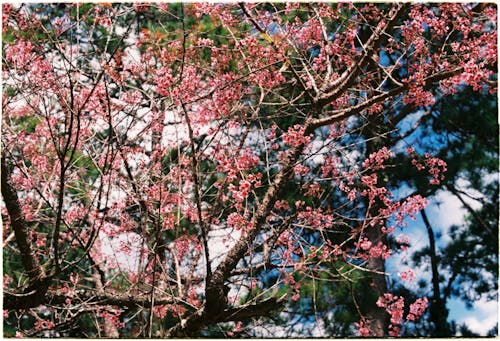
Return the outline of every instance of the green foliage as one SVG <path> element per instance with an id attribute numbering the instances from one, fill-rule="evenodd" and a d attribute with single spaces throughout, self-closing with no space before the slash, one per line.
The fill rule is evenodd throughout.
<path id="1" fill-rule="evenodd" d="M 12 118 L 11 121 L 12 121 L 12 125 L 21 131 L 25 131 L 28 135 L 34 133 L 37 126 L 42 123 L 42 119 L 40 117 L 34 116 L 25 116 L 17 118 Z"/>
<path id="2" fill-rule="evenodd" d="M 17 92 L 15 88 L 10 86 L 4 86 L 4 96 L 7 100 L 7 98 L 15 96 L 16 92 Z"/>
<path id="3" fill-rule="evenodd" d="M 458 277 L 451 293 L 463 299 L 465 303 L 470 305 L 484 296 L 489 300 L 494 300 L 498 298 L 498 223 L 498 209 L 499 205 L 498 196 L 498 181 L 484 193 L 491 195 L 489 200 L 473 215 L 469 214 L 463 224 L 459 226 L 452 226 L 450 230 L 451 242 L 442 249 L 442 266 L 447 268 Z"/>
<path id="4" fill-rule="evenodd" d="M 5 44 L 10 44 L 15 42 L 16 38 L 16 37 L 11 30 L 4 30 L 2 33 L 2 45 L 4 49 Z M 5 51 L 3 50 L 4 55 L 5 53 Z"/>
<path id="5" fill-rule="evenodd" d="M 92 3 L 81 3 L 77 6 L 72 6 L 69 8 L 69 12 L 71 17 L 84 17 L 88 15 L 91 10 L 95 7 Z"/>

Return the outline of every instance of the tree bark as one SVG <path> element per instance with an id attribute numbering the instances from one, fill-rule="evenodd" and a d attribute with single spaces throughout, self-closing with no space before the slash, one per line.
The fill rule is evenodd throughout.
<path id="1" fill-rule="evenodd" d="M 23 214 L 17 193 L 11 182 L 10 175 L 10 170 L 4 155 L 1 158 L 1 192 L 10 218 L 11 226 L 14 232 L 16 243 L 19 249 L 23 266 L 29 280 L 27 286 L 22 293 L 9 293 L 4 295 L 4 305 L 10 306 L 15 304 L 21 308 L 25 308 L 33 304 L 38 304 L 43 300 L 48 288 L 48 279 L 45 275 L 44 269 L 39 263 L 33 249 L 28 230 L 26 221 Z"/>
<path id="2" fill-rule="evenodd" d="M 379 307 L 373 302 L 367 302 L 366 316 L 369 321 L 368 327 L 370 332 L 370 336 L 377 337 L 384 337 L 387 333 L 388 319 L 388 315 L 384 309 Z M 382 295 L 387 292 L 386 276 L 382 274 L 385 272 L 385 261 L 380 257 L 377 258 L 371 258 L 368 262 L 367 269 L 372 270 L 370 274 L 371 288 L 366 290 L 372 290 L 376 297 L 384 296 Z M 367 238 L 374 244 L 378 243 L 384 236 L 378 227 L 369 227 L 366 233 Z"/>

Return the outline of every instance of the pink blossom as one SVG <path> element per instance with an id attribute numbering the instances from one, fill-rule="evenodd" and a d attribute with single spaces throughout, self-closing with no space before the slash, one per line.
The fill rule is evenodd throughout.
<path id="1" fill-rule="evenodd" d="M 379 242 L 376 246 L 372 246 L 369 250 L 369 256 L 372 258 L 376 258 L 380 257 L 384 260 L 388 259 L 392 253 L 392 250 L 391 250 L 385 245 L 381 242 Z"/>
<path id="2" fill-rule="evenodd" d="M 290 208 L 288 202 L 285 200 L 277 200 L 274 205 L 274 209 L 279 210 L 288 210 Z"/>
<path id="3" fill-rule="evenodd" d="M 378 151 L 371 154 L 369 156 L 363 163 L 362 166 L 367 169 L 370 168 L 374 170 L 383 169 L 385 168 L 384 163 L 384 162 L 390 158 L 393 154 L 387 147 L 383 147 Z"/>
<path id="4" fill-rule="evenodd" d="M 15 45 L 7 45 L 5 49 L 5 57 L 9 62 L 14 64 L 16 68 L 20 69 L 24 69 L 25 67 L 29 67 L 34 60 L 35 56 L 33 52 L 34 48 L 33 44 L 29 41 L 25 41 L 20 39 L 18 39 Z"/>
<path id="5" fill-rule="evenodd" d="M 236 212 L 230 213 L 227 219 L 227 223 L 228 227 L 231 227 L 236 229 L 237 230 L 241 230 L 246 231 L 252 228 L 252 226 L 247 217 L 245 217 L 240 214 Z"/>
<path id="6" fill-rule="evenodd" d="M 309 172 L 310 171 L 309 167 L 306 166 L 301 164 L 297 164 L 294 168 L 294 173 L 299 176 L 306 176 Z"/>
<path id="7" fill-rule="evenodd" d="M 401 249 L 404 251 L 408 249 L 408 244 L 409 246 L 410 241 L 409 237 L 405 235 L 400 235 L 396 238 L 396 242 L 399 244 L 400 244 Z"/>
<path id="8" fill-rule="evenodd" d="M 361 337 L 369 337 L 370 335 L 370 330 L 369 330 L 367 321 L 363 320 L 359 320 L 361 321 L 355 323 L 355 325 L 358 329 L 358 331 Z"/>
<path id="9" fill-rule="evenodd" d="M 52 321 L 40 319 L 35 324 L 35 328 L 38 330 L 44 330 L 51 329 L 55 327 L 55 323 Z"/>
<path id="10" fill-rule="evenodd" d="M 420 298 L 416 300 L 413 304 L 410 305 L 410 311 L 406 319 L 410 321 L 415 321 L 419 319 L 425 311 L 427 307 L 428 303 L 428 301 L 427 297 L 423 297 L 425 298 Z"/>
<path id="11" fill-rule="evenodd" d="M 72 205 L 65 215 L 65 221 L 69 224 L 71 224 L 78 221 L 84 217 L 86 211 L 82 205 Z"/>
<path id="12" fill-rule="evenodd" d="M 118 13 L 151 11 L 149 2 L 126 5 L 97 4 L 82 12 L 72 5 L 57 18 L 42 9 L 35 14 L 27 6 L 4 5 L 2 26 L 6 32 L 4 80 L 8 86 L 3 99 L 6 127 L 3 137 L 13 168 L 11 180 L 17 190 L 23 216 L 30 224 L 29 238 L 35 257 L 48 255 L 46 230 L 61 193 L 63 218 L 59 239 L 61 262 L 70 264 L 81 239 L 85 243 L 95 242 L 89 253 L 98 265 L 130 281 L 155 286 L 154 280 L 178 280 L 170 260 L 177 259 L 183 286 L 169 291 L 180 303 L 153 308 L 156 318 L 186 314 L 186 303 L 198 308 L 203 306 L 204 251 L 198 236 L 202 228 L 256 232 L 238 242 L 233 267 L 243 258 L 252 266 L 267 250 L 274 266 L 284 266 L 280 281 L 290 286 L 291 300 L 300 300 L 300 281 L 331 261 L 366 266 L 368 261 L 388 259 L 392 252 L 385 238 L 366 238 L 371 231 L 379 231 L 388 237 L 426 206 L 426 199 L 418 195 L 397 202 L 377 171 L 398 165 L 392 162 L 393 153 L 386 147 L 369 154 L 364 161 L 347 155 L 358 146 L 349 144 L 349 137 L 363 138 L 350 128 L 366 126 L 393 101 L 410 104 L 416 110 L 466 86 L 482 91 L 496 92 L 494 69 L 497 59 L 497 8 L 488 3 L 479 14 L 469 4 L 412 5 L 405 9 L 404 19 L 388 27 L 389 6 L 320 3 L 301 9 L 302 4 L 288 3 L 276 14 L 272 6 L 196 3 L 183 6 L 188 36 L 155 28 L 117 32 L 111 28 Z M 430 184 L 441 185 L 448 164 L 428 153 L 420 157 L 411 145 L 405 150 L 414 168 L 425 172 Z M 376 301 L 390 316 L 389 335 L 398 337 L 403 325 L 404 298 L 387 293 Z M 131 46 L 106 50 L 91 33 L 83 46 L 62 35 L 66 29 L 94 29 L 111 42 L 139 35 Z M 85 288 L 80 269 L 50 289 L 65 295 L 69 306 Z M 109 240 L 116 252 L 131 256 L 141 245 L 140 273 L 120 273 L 117 257 L 106 257 Z M 375 38 L 381 30 L 385 43 L 363 49 L 357 36 L 361 26 L 372 27 Z M 104 306 L 93 310 L 102 319 L 120 327 L 118 307 Z M 424 313 L 428 300 L 422 297 L 410 306 L 406 321 L 414 321 Z M 35 319 L 38 328 L 49 328 L 60 322 L 57 314 L 50 314 L 51 321 Z M 157 232 L 162 235 L 167 263 L 155 250 Z M 363 318 L 356 325 L 361 336 L 369 336 L 370 322 Z M 253 277 L 232 276 L 236 287 L 249 284 Z M 411 269 L 401 269 L 400 279 L 414 281 L 416 276 Z M 169 4 L 155 4 L 152 9 L 169 16 Z M 289 204 L 288 186 L 296 186 L 297 196 Z M 205 31 L 207 19 L 222 37 Z M 385 66 L 383 55 L 401 56 Z M 74 12 L 83 15 L 81 25 L 75 22 Z M 85 25 L 85 17 L 91 15 L 94 25 Z M 367 72 L 373 62 L 380 72 Z M 6 219 L 4 231 L 8 237 L 10 220 Z M 397 243 L 408 244 L 408 239 L 398 236 Z M 13 286 L 12 279 L 5 277 L 4 285 Z M 352 227 L 347 235 L 335 231 Z M 235 238 L 226 233 L 223 244 Z M 52 24 L 53 32 L 39 25 Z M 304 230 L 314 238 L 304 239 Z M 2 206 L 3 217 L 10 213 Z M 137 235 L 137 243 L 127 238 Z M 240 323 L 230 333 L 238 331 Z"/>
<path id="13" fill-rule="evenodd" d="M 356 191 L 357 193 L 356 189 L 351 189 L 353 190 L 349 191 L 348 195 L 348 199 L 351 201 L 355 200 L 356 196 Z"/>
<path id="14" fill-rule="evenodd" d="M 361 249 L 366 251 L 370 249 L 372 245 L 372 242 L 365 238 L 360 244 Z"/>
<path id="15" fill-rule="evenodd" d="M 180 259 L 184 258 L 185 255 L 189 253 L 190 249 L 191 246 L 194 241 L 191 236 L 182 236 L 178 238 L 177 238 L 174 243 L 177 257 Z"/>
<path id="16" fill-rule="evenodd" d="M 78 283 L 79 279 L 79 274 L 74 275 L 72 272 L 70 275 L 70 281 L 74 286 Z"/>
<path id="17" fill-rule="evenodd" d="M 251 186 L 250 182 L 246 180 L 241 180 L 239 184 L 239 190 L 242 191 L 248 192 L 250 190 Z"/>
<path id="18" fill-rule="evenodd" d="M 170 230 L 175 229 L 176 219 L 174 215 L 172 214 L 167 214 L 163 219 L 162 225 L 163 229 L 168 230 Z"/>
<path id="19" fill-rule="evenodd" d="M 147 11 L 151 4 L 148 2 L 135 2 L 133 5 L 134 10 L 138 12 L 142 12 Z"/>
<path id="20" fill-rule="evenodd" d="M 416 276 L 413 270 L 409 269 L 403 272 L 398 274 L 399 277 L 403 280 L 410 282 L 415 280 L 416 278 Z"/>
<path id="21" fill-rule="evenodd" d="M 157 306 L 153 307 L 153 314 L 159 318 L 165 318 L 168 312 L 168 306 L 166 305 L 159 305 L 161 306 Z"/>
<path id="22" fill-rule="evenodd" d="M 284 133 L 282 137 L 285 144 L 297 147 L 298 146 L 305 144 L 309 142 L 311 138 L 310 136 L 304 136 L 305 130 L 304 126 L 296 125 L 292 128 L 292 127 L 289 128 L 287 133 Z"/>
<path id="23" fill-rule="evenodd" d="M 391 317 L 390 321 L 392 325 L 400 325 L 403 321 L 404 297 L 394 296 L 388 292 L 381 297 L 379 297 L 376 303 L 378 307 L 385 308 Z"/>
<path id="24" fill-rule="evenodd" d="M 4 274 L 3 277 L 3 288 L 7 288 L 9 284 L 13 282 L 13 278 L 6 274 Z"/>

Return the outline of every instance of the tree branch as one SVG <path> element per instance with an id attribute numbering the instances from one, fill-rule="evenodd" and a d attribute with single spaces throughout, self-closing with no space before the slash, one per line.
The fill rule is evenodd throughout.
<path id="1" fill-rule="evenodd" d="M 206 303 L 205 308 L 207 313 L 219 315 L 221 307 L 220 304 L 220 298 L 224 296 L 223 287 L 223 283 L 229 276 L 231 272 L 248 251 L 249 247 L 263 225 L 273 206 L 283 189 L 285 183 L 295 163 L 303 152 L 304 144 L 290 149 L 283 163 L 282 167 L 276 176 L 273 182 L 267 191 L 263 199 L 249 225 L 252 227 L 233 247 L 227 254 L 226 258 L 222 261 L 212 275 L 212 280 L 208 285 L 206 289 Z M 309 133 L 308 123 L 305 123 L 306 133 Z"/>
<path id="2" fill-rule="evenodd" d="M 314 129 L 340 121 L 341 121 L 351 116 L 359 113 L 375 104 L 396 96 L 409 89 L 408 84 L 398 87 L 386 92 L 384 92 L 371 98 L 360 104 L 343 109 L 332 111 L 329 116 L 322 118 L 315 119 L 312 123 L 312 128 Z M 425 83 L 424 87 L 427 87 L 436 82 L 453 77 L 463 72 L 463 68 L 459 67 L 452 70 L 437 73 L 425 78 Z"/>
<path id="3" fill-rule="evenodd" d="M 39 263 L 33 250 L 27 227 L 27 223 L 22 212 L 21 206 L 16 192 L 11 182 L 9 168 L 5 156 L 1 156 L 1 191 L 10 219 L 12 228 L 14 232 L 16 243 L 20 251 L 23 266 L 29 279 L 29 285 L 22 295 L 17 297 L 17 300 L 21 306 L 30 302 L 37 302 L 41 300 L 47 291 L 48 285 L 48 280 L 42 267 Z"/>
<path id="4" fill-rule="evenodd" d="M 483 220 L 477 212 L 477 211 L 472 208 L 462 197 L 456 189 L 451 185 L 446 185 L 447 189 L 451 192 L 459 199 L 462 204 L 473 217 L 480 226 L 491 235 L 491 237 L 495 239 L 498 238 L 492 230 Z"/>
<path id="5" fill-rule="evenodd" d="M 267 316 L 269 313 L 282 307 L 285 295 L 279 298 L 272 297 L 255 304 L 251 304 L 227 309 L 216 317 L 209 315 L 201 310 L 192 315 L 187 319 L 182 321 L 167 332 L 166 337 L 194 337 L 205 325 L 223 322 L 238 321 L 255 317 Z"/>
<path id="6" fill-rule="evenodd" d="M 389 12 L 387 20 L 381 22 L 370 37 L 363 48 L 363 52 L 360 59 L 346 70 L 344 72 L 341 77 L 334 82 L 329 84 L 325 89 L 321 89 L 321 92 L 316 100 L 320 106 L 324 106 L 337 98 L 351 86 L 362 71 L 364 67 L 368 64 L 376 50 L 382 43 L 386 39 L 386 35 L 405 12 L 410 5 L 410 3 L 395 3 Z"/>
<path id="7" fill-rule="evenodd" d="M 31 302 L 23 298 L 27 295 L 20 294 L 4 291 L 4 297 L 3 308 L 7 310 L 14 309 L 24 309 L 37 307 L 42 304 L 57 305 L 65 305 L 66 298 L 70 298 L 75 302 L 84 302 L 85 304 L 114 305 L 125 308 L 149 307 L 151 305 L 150 296 L 145 294 L 139 295 L 131 291 L 124 293 L 117 293 L 105 290 L 101 292 L 97 292 L 87 289 L 83 289 L 73 292 L 72 296 L 65 292 L 51 291 L 47 291 L 43 299 L 36 302 L 32 300 Z M 154 304 L 157 306 L 172 304 L 178 302 L 178 300 L 174 301 L 169 295 L 165 297 L 156 297 Z"/>
<path id="8" fill-rule="evenodd" d="M 225 310 L 221 318 L 221 322 L 238 321 L 254 317 L 259 317 L 268 315 L 271 312 L 283 307 L 284 296 L 280 298 L 272 297 L 255 304 L 252 304 L 241 307 L 232 308 Z"/>

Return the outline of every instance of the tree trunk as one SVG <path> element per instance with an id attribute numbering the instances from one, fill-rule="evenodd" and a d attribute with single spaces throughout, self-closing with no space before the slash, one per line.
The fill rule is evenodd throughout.
<path id="1" fill-rule="evenodd" d="M 120 338 L 119 334 L 118 329 L 114 323 L 106 318 L 103 318 L 102 329 L 104 333 L 103 337 L 108 338 Z M 104 295 L 105 291 L 104 290 L 104 281 L 105 279 L 101 276 L 97 270 L 98 269 L 94 269 L 93 278 L 96 288 L 97 293 L 103 295 Z M 99 328 L 102 326 L 98 326 Z"/>
<path id="2" fill-rule="evenodd" d="M 429 254 L 431 262 L 433 296 L 430 307 L 430 318 L 435 328 L 434 332 L 436 337 L 443 337 L 451 335 L 450 327 L 447 321 L 448 313 L 446 306 L 446 299 L 441 296 L 439 283 L 438 262 L 435 243 L 434 233 L 424 208 L 421 213 L 427 232 L 429 239 Z"/>
<path id="3" fill-rule="evenodd" d="M 376 298 L 374 302 L 367 302 L 366 316 L 369 321 L 368 327 L 370 332 L 370 336 L 377 337 L 382 337 L 386 335 L 388 323 L 388 315 L 384 309 L 376 306 Z M 375 271 L 370 273 L 370 283 L 374 296 L 379 297 L 387 292 L 387 285 L 385 275 L 382 274 L 385 272 L 385 262 L 381 257 L 368 260 L 367 268 L 370 270 Z M 383 235 L 379 227 L 369 227 L 366 231 L 367 238 L 374 244 L 378 243 L 383 237 Z"/>
<path id="4" fill-rule="evenodd" d="M 376 303 L 377 298 L 387 292 L 387 284 L 385 274 L 385 261 L 380 257 L 376 258 L 370 258 L 366 267 L 372 271 L 369 276 L 371 289 L 375 298 L 373 302 L 367 302 L 366 316 L 369 321 L 368 325 L 370 336 L 377 337 L 382 337 L 387 335 L 388 319 L 388 315 L 384 309 L 377 306 Z M 383 141 L 378 137 L 384 127 L 381 121 L 382 117 L 378 116 L 365 132 L 366 144 L 366 153 L 365 158 L 368 158 L 370 154 L 377 151 L 383 145 Z M 376 226 L 368 226 L 365 230 L 365 234 L 368 239 L 373 245 L 377 245 L 381 240 L 385 245 L 385 234 L 381 231 L 381 227 L 377 224 Z M 372 216 L 377 216 L 381 204 L 376 203 L 372 204 L 371 211 Z"/>

